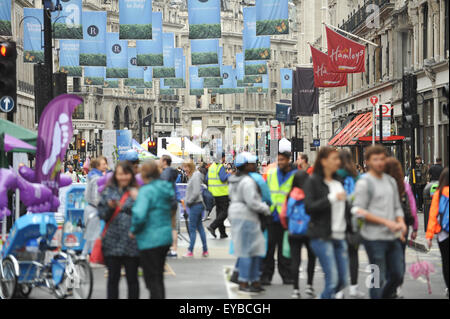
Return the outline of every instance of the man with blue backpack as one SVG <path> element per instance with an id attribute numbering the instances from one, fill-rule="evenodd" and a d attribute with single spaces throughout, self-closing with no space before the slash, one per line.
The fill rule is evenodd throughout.
<path id="1" fill-rule="evenodd" d="M 431 248 L 434 235 L 437 234 L 437 238 L 438 244 L 441 254 L 444 279 L 447 287 L 446 292 L 448 298 L 449 274 L 449 197 L 449 170 L 447 166 L 442 173 L 439 179 L 439 189 L 434 193 L 430 209 L 426 235 L 429 248 Z"/>
<path id="2" fill-rule="evenodd" d="M 316 261 L 316 257 L 310 246 L 309 239 L 306 235 L 310 219 L 310 215 L 306 214 L 304 203 L 305 194 L 302 188 L 309 176 L 306 171 L 300 170 L 294 176 L 291 193 L 289 193 L 281 211 L 280 220 L 284 228 L 288 230 L 289 234 L 288 238 L 290 247 L 291 257 L 291 270 L 293 277 L 293 289 L 292 298 L 296 299 L 301 298 L 299 287 L 299 270 L 301 263 L 301 254 L 302 246 L 306 247 L 308 255 L 307 276 L 307 286 L 304 292 L 312 298 L 316 296 L 313 287 L 313 280 Z"/>

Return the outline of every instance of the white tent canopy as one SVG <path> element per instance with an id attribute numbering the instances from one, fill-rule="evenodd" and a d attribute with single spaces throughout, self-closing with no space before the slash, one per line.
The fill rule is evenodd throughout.
<path id="1" fill-rule="evenodd" d="M 158 151 L 158 157 L 160 158 L 164 155 L 169 155 L 171 157 L 173 165 L 174 164 L 181 164 L 185 161 L 183 159 L 172 154 L 168 151 L 166 149 L 160 148 Z"/>

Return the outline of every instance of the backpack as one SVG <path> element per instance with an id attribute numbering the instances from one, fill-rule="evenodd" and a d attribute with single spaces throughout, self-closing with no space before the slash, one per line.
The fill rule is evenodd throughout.
<path id="1" fill-rule="evenodd" d="M 288 225 L 288 229 L 290 234 L 297 235 L 305 235 L 307 231 L 309 222 L 311 217 L 306 213 L 305 209 L 304 200 L 296 201 L 293 198 L 289 198 L 288 203 L 287 214 L 288 220 L 289 218 Z M 293 205 L 289 205 L 293 202 L 290 201 L 295 201 Z"/>
<path id="2" fill-rule="evenodd" d="M 414 218 L 411 213 L 411 209 L 409 200 L 406 194 L 404 194 L 400 199 L 402 209 L 404 213 L 404 219 L 405 223 L 407 226 L 411 226 L 414 225 Z"/>
<path id="3" fill-rule="evenodd" d="M 180 181 L 179 183 L 187 184 L 188 183 L 188 179 L 186 173 L 183 171 L 182 171 L 178 174 L 180 174 Z"/>
<path id="4" fill-rule="evenodd" d="M 439 209 L 440 223 L 443 231 L 449 232 L 449 198 L 443 195 L 441 197 L 440 195 L 439 205 Z"/>
<path id="5" fill-rule="evenodd" d="M 202 199 L 205 206 L 205 208 L 207 212 L 211 212 L 213 208 L 215 205 L 215 199 L 211 192 L 209 191 L 205 185 L 202 185 Z"/>

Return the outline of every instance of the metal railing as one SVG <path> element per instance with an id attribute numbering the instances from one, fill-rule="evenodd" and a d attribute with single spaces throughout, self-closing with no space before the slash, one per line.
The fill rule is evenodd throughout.
<path id="1" fill-rule="evenodd" d="M 366 1 L 362 7 L 358 5 L 358 10 L 354 11 L 349 17 L 346 21 L 344 21 L 340 28 L 348 32 L 351 32 L 358 28 L 361 24 L 366 22 L 367 18 L 373 13 L 369 10 L 369 12 L 366 11 L 368 6 L 375 4 L 380 8 L 380 12 L 384 7 L 384 6 L 392 2 L 389 0 L 373 0 L 371 1 Z"/>
<path id="2" fill-rule="evenodd" d="M 221 111 L 222 109 L 222 104 L 209 104 L 209 110 L 214 111 Z"/>

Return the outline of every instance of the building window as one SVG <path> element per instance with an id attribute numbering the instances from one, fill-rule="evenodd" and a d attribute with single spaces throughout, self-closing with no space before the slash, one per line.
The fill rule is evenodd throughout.
<path id="1" fill-rule="evenodd" d="M 72 116 L 73 119 L 84 119 L 84 103 L 82 103 L 76 107 Z"/>
<path id="2" fill-rule="evenodd" d="M 166 107 L 165 112 L 165 123 L 166 123 L 170 122 L 168 120 L 168 110 Z"/>
<path id="3" fill-rule="evenodd" d="M 428 58 L 428 13 L 428 5 L 426 2 L 423 6 L 423 31 L 422 29 L 423 35 L 423 58 L 424 60 Z"/>
<path id="4" fill-rule="evenodd" d="M 449 12 L 449 8 L 448 6 L 449 0 L 445 0 L 444 2 L 445 12 L 445 28 L 444 45 L 444 49 L 445 51 L 449 50 Z"/>
<path id="5" fill-rule="evenodd" d="M 173 111 L 174 110 L 170 109 L 170 114 L 169 112 L 170 116 L 169 117 L 170 123 L 171 123 L 175 122 L 173 120 Z"/>
<path id="6" fill-rule="evenodd" d="M 159 123 L 164 123 L 163 120 L 163 109 L 161 106 L 160 110 L 159 114 L 160 112 L 160 119 Z"/>

